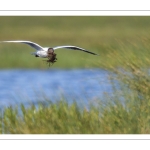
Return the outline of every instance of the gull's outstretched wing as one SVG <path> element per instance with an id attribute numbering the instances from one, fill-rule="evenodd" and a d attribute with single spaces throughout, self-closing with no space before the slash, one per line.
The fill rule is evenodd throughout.
<path id="1" fill-rule="evenodd" d="M 56 46 L 58 47 L 53 47 L 54 50 L 62 48 L 70 49 L 74 50 L 78 50 L 86 52 L 94 55 L 99 55 L 95 53 L 94 53 L 79 47 L 75 46 Z"/>
<path id="2" fill-rule="evenodd" d="M 39 45 L 30 41 L 21 41 L 17 40 L 19 41 L 0 41 L 0 43 L 5 42 L 9 42 L 18 43 L 22 43 L 27 44 L 37 50 L 44 50 L 42 49 L 44 48 Z"/>

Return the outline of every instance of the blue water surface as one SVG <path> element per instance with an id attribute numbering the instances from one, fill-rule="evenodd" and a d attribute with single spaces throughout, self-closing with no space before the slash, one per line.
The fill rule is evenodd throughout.
<path id="1" fill-rule="evenodd" d="M 95 99 L 104 97 L 106 93 L 110 95 L 112 92 L 112 86 L 110 78 L 112 75 L 112 73 L 108 71 L 100 69 L 69 69 L 64 70 L 59 69 L 37 70 L 15 69 L 10 70 L 0 70 L 0 107 L 23 103 L 23 104 L 32 103 L 37 103 L 38 101 L 42 101 L 46 99 L 53 101 L 59 100 L 63 97 L 68 101 L 72 102 L 73 100 L 80 101 L 86 103 Z"/>

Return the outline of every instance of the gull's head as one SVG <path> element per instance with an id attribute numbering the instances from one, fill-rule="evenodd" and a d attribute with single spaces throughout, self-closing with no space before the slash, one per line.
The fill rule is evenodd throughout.
<path id="1" fill-rule="evenodd" d="M 52 48 L 48 48 L 48 54 L 54 54 L 54 49 Z"/>
<path id="2" fill-rule="evenodd" d="M 53 48 L 49 48 L 47 52 L 47 56 L 48 60 L 45 61 L 48 63 L 49 63 L 49 65 L 54 63 L 55 61 L 56 63 L 57 57 L 56 59 L 56 54 L 54 53 L 54 49 Z"/>

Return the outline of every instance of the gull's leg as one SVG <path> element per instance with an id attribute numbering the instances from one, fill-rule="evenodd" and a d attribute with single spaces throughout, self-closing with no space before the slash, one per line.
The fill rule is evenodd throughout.
<path id="1" fill-rule="evenodd" d="M 39 57 L 36 53 L 35 57 Z"/>

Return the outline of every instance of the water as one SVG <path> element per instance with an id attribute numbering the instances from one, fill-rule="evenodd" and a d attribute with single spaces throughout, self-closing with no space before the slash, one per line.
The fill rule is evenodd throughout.
<path id="1" fill-rule="evenodd" d="M 98 98 L 102 98 L 106 93 L 110 95 L 112 92 L 112 86 L 111 82 L 109 78 L 113 73 L 103 70 L 99 69 L 80 69 L 62 70 L 58 69 L 40 70 L 35 70 L 15 69 L 12 70 L 0 70 L 0 107 L 18 104 L 22 103 L 26 105 L 26 104 L 31 103 L 37 103 L 37 101 L 44 101 L 45 99 L 49 99 L 53 101 L 60 100 L 63 96 L 69 102 L 76 100 L 84 103 L 88 103 L 88 102 Z"/>

